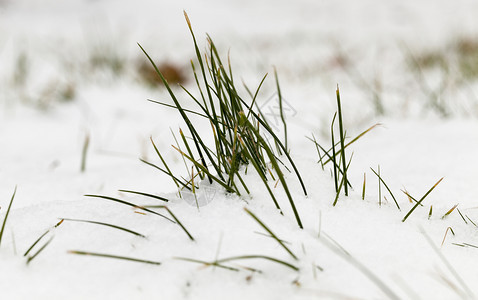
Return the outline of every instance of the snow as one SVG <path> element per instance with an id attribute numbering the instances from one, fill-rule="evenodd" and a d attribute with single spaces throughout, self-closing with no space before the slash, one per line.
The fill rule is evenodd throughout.
<path id="1" fill-rule="evenodd" d="M 241 1 L 143 1 L 84 0 L 64 1 L 0 0 L 0 222 L 4 218 L 14 187 L 18 188 L 0 248 L 0 294 L 3 299 L 245 299 L 384 299 L 388 296 L 351 261 L 326 237 L 330 237 L 403 299 L 450 299 L 473 298 L 430 245 L 427 235 L 472 291 L 477 296 L 476 248 L 456 246 L 452 243 L 478 245 L 478 230 L 469 220 L 466 224 L 456 210 L 442 220 L 441 216 L 454 206 L 477 223 L 478 165 L 474 157 L 478 142 L 476 80 L 458 88 L 452 86 L 443 96 L 451 114 L 446 119 L 427 105 L 428 98 L 405 66 L 404 44 L 415 54 L 428 49 L 444 48 L 459 37 L 476 37 L 478 5 L 475 1 L 349 1 Z M 252 195 L 235 197 L 218 188 L 212 192 L 212 201 L 199 209 L 178 198 L 173 182 L 162 173 L 138 161 L 140 157 L 159 164 L 149 140 L 151 135 L 173 170 L 187 177 L 181 159 L 170 146 L 183 124 L 174 111 L 145 100 L 169 101 L 165 89 L 153 89 L 141 83 L 134 71 L 138 61 L 145 60 L 136 44 L 140 42 L 154 59 L 171 61 L 186 67 L 194 54 L 191 41 L 181 10 L 187 10 L 199 43 L 204 46 L 205 31 L 209 33 L 225 56 L 229 48 L 235 76 L 254 88 L 266 72 L 270 73 L 258 100 L 264 106 L 275 90 L 271 66 L 277 66 L 283 96 L 297 113 L 288 117 L 289 145 L 309 193 L 305 197 L 294 174 L 285 173 L 305 229 L 299 229 L 280 185 L 274 189 L 285 215 L 279 215 L 258 176 L 250 171 L 246 178 Z M 313 133 L 322 144 L 329 145 L 329 127 L 335 108 L 335 83 L 340 85 L 347 136 L 354 136 L 376 123 L 382 123 L 352 146 L 348 153 L 354 153 L 349 176 L 354 189 L 349 197 L 340 197 L 336 206 L 332 206 L 336 191 L 328 167 L 322 170 L 313 144 L 305 138 Z M 154 214 L 142 214 L 128 206 L 83 195 L 96 194 L 120 198 L 143 205 L 159 203 L 144 197 L 118 192 L 119 188 L 142 191 L 170 198 L 168 206 L 196 239 L 192 242 L 180 227 Z M 261 270 L 262 274 L 241 269 L 237 272 L 176 259 L 182 257 L 207 261 L 239 255 L 265 255 L 284 260 L 300 268 L 299 273 L 277 263 L 256 259 L 231 262 L 229 266 L 246 266 Z M 144 234 L 146 238 L 94 224 L 66 221 L 49 232 L 33 252 L 52 237 L 51 243 L 29 265 L 23 254 L 38 237 L 59 222 L 61 218 L 76 218 L 116 224 Z M 108 57 L 116 55 L 125 63 L 121 75 L 89 66 L 89 57 L 99 48 Z M 294 261 L 274 239 L 261 235 L 265 231 L 244 210 L 245 206 L 261 219 L 300 258 Z M 162 262 L 159 266 L 122 260 L 69 254 L 71 250 L 104 253 Z M 380 78 L 385 115 L 378 115 L 373 105 L 371 89 L 357 78 L 370 82 Z M 382 205 L 378 206 L 378 181 L 370 169 L 380 165 L 381 175 L 403 208 L 400 212 L 382 184 Z M 419 199 L 441 178 L 445 178 L 404 223 L 402 218 L 412 207 L 402 189 Z M 21 53 L 27 55 L 27 73 L 24 84 L 14 81 Z M 80 173 L 81 153 L 86 135 L 91 138 L 85 172 Z M 354 63 L 350 69 L 336 67 L 341 51 Z M 426 73 L 430 85 L 444 77 L 456 74 Z M 62 99 L 61 91 L 70 85 L 74 87 L 73 99 Z M 361 197 L 364 172 L 367 177 L 365 201 Z M 434 205 L 432 217 L 428 220 L 430 205 Z M 453 229 L 442 242 L 448 227 Z"/>

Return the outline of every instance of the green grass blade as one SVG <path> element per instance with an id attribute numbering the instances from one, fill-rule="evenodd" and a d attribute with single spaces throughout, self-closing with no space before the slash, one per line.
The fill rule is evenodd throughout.
<path id="1" fill-rule="evenodd" d="M 344 128 L 343 124 L 342 111 L 340 99 L 340 94 L 338 84 L 337 87 L 336 93 L 337 97 L 337 103 L 338 109 L 340 138 L 341 150 L 341 157 L 343 165 L 343 170 L 344 182 L 347 182 L 347 172 L 345 154 L 345 139 Z M 344 190 L 345 196 L 348 196 L 348 186 L 346 183 L 344 186 Z"/>
<path id="2" fill-rule="evenodd" d="M 459 214 L 465 223 L 465 224 L 469 224 L 468 223 L 459 209 L 457 207 L 457 210 Z"/>
<path id="3" fill-rule="evenodd" d="M 203 167 L 207 169 L 207 167 L 199 147 L 198 142 L 204 150 L 206 147 L 196 130 L 192 124 L 189 118 L 177 99 L 166 80 L 163 75 L 159 70 L 153 60 L 140 44 L 138 45 L 150 62 L 154 68 L 156 72 L 160 77 L 163 83 L 167 89 L 169 94 L 181 116 L 188 128 L 198 149 L 198 152 L 202 159 Z M 222 177 L 220 170 L 212 158 L 209 152 L 205 151 L 206 155 L 208 156 L 209 160 L 217 172 L 219 177 Z M 190 27 L 190 24 L 186 14 L 185 15 Z M 213 118 L 217 118 L 213 112 Z M 209 88 L 207 88 L 209 95 L 210 93 Z M 198 49 L 196 44 L 196 48 L 198 52 Z M 198 59 L 200 59 L 200 53 Z M 209 180 L 211 184 L 211 179 L 209 179 Z M 203 69 L 202 63 L 201 68 Z"/>
<path id="4" fill-rule="evenodd" d="M 370 168 L 374 174 L 378 177 L 381 182 L 382 183 L 383 183 L 385 187 L 393 199 L 398 209 L 401 210 L 399 205 L 395 197 L 388 186 L 380 175 L 380 174 L 376 172 L 376 171 L 371 168 Z"/>
<path id="5" fill-rule="evenodd" d="M 166 219 L 174 223 L 176 222 L 172 220 L 165 216 L 154 211 L 148 209 L 129 202 L 119 199 L 111 197 L 99 195 L 94 195 L 88 194 L 83 196 L 87 197 L 98 198 L 115 202 L 119 203 L 138 209 L 145 211 L 152 214 L 157 215 Z"/>
<path id="6" fill-rule="evenodd" d="M 262 255 L 244 255 L 242 256 L 237 256 L 225 258 L 217 260 L 218 263 L 222 263 L 232 261 L 248 259 L 263 259 L 271 261 L 285 266 L 294 270 L 295 271 L 299 271 L 299 268 L 289 263 L 279 259 L 268 256 Z"/>
<path id="7" fill-rule="evenodd" d="M 319 161 L 317 161 L 321 164 L 322 170 L 324 170 L 323 157 L 320 151 L 320 149 L 318 145 L 317 141 L 313 133 L 312 136 L 312 141 L 314 142 L 318 156 L 319 156 Z"/>
<path id="8" fill-rule="evenodd" d="M 444 219 L 449 215 L 456 209 L 459 204 L 457 204 L 455 205 L 442 216 L 441 219 Z"/>
<path id="9" fill-rule="evenodd" d="M 209 262 L 201 260 L 194 259 L 182 257 L 174 257 L 174 259 L 201 264 L 203 264 L 206 266 L 213 266 L 229 270 L 238 272 L 239 270 L 239 269 L 227 266 L 225 266 L 216 262 Z"/>
<path id="10" fill-rule="evenodd" d="M 171 216 L 176 222 L 184 231 L 190 239 L 190 240 L 195 241 L 194 237 L 193 237 L 185 227 L 173 213 L 167 206 L 160 206 L 160 208 L 162 208 L 166 209 Z"/>
<path id="11" fill-rule="evenodd" d="M 152 137 L 153 136 L 150 136 L 150 140 L 156 153 L 160 159 L 166 169 L 167 172 L 163 171 L 165 173 L 169 175 L 172 179 L 177 187 L 179 188 L 179 185 L 177 180 L 175 176 L 173 176 L 173 175 L 167 164 L 163 158 L 160 152 L 156 146 Z M 156 166 L 141 159 L 139 159 L 143 162 L 147 164 L 155 167 L 161 170 L 162 170 L 161 168 L 157 167 Z"/>
<path id="12" fill-rule="evenodd" d="M 345 149 L 354 143 L 366 134 L 372 130 L 376 127 L 381 125 L 380 123 L 376 123 L 364 131 L 362 132 L 345 145 Z M 325 165 L 332 160 L 331 159 L 329 156 L 329 159 L 324 162 L 324 166 Z M 337 149 L 337 154 L 339 154 L 341 153 L 341 149 Z M 326 151 L 327 153 L 331 151 L 332 149 L 328 150 L 330 151 Z M 325 151 L 324 149 L 323 151 Z M 310 141 L 310 138 L 309 139 Z"/>
<path id="13" fill-rule="evenodd" d="M 342 177 L 340 184 L 336 193 L 336 196 L 333 203 L 333 206 L 336 206 L 338 200 L 340 195 L 340 193 L 344 184 L 345 177 Z M 349 162 L 346 167 L 348 170 L 348 168 L 350 165 L 351 161 L 353 157 L 353 153 L 349 161 Z"/>
<path id="14" fill-rule="evenodd" d="M 339 185 L 338 182 L 337 168 L 336 153 L 335 148 L 334 133 L 334 129 L 333 131 L 334 124 L 337 114 L 338 113 L 335 113 L 331 123 L 331 135 L 332 151 L 333 171 L 334 180 L 335 190 L 337 194 L 339 189 L 338 186 Z"/>
<path id="15" fill-rule="evenodd" d="M 211 90 L 206 75 L 204 64 L 202 60 L 202 56 L 199 50 L 195 36 L 193 31 L 192 26 L 186 11 L 184 11 L 184 16 L 186 20 L 189 29 L 192 37 L 196 53 L 196 57 L 198 61 L 206 90 L 210 104 L 211 114 L 212 118 L 209 120 L 213 121 L 215 127 L 217 132 L 219 132 L 219 126 L 217 121 L 218 119 L 212 97 Z M 218 175 L 222 180 L 224 180 L 221 175 L 221 169 L 213 162 L 211 157 L 208 157 L 215 168 Z M 194 128 L 192 128 L 194 132 L 191 131 L 192 135 L 198 137 L 199 141 L 204 149 L 205 147 L 202 142 Z M 208 36 L 209 45 L 210 43 L 211 50 L 215 49 L 211 39 Z M 180 106 L 176 99 L 175 103 L 179 110 Z M 209 154 L 206 150 L 206 155 L 210 156 Z M 206 167 L 204 160 L 203 162 L 204 167 Z M 222 149 L 222 144 L 218 146 Z M 211 184 L 211 178 L 209 178 L 210 182 Z M 189 125 L 190 123 L 188 119 Z"/>
<path id="16" fill-rule="evenodd" d="M 362 190 L 362 200 L 365 200 L 366 182 L 366 173 L 364 173 L 363 187 Z"/>
<path id="17" fill-rule="evenodd" d="M 16 194 L 17 188 L 17 186 L 16 185 L 10 202 L 3 222 L 2 227 L 0 231 L 0 246 L 3 237 L 4 231 L 7 221 L 10 211 L 12 204 Z"/>
<path id="18" fill-rule="evenodd" d="M 246 208 L 243 209 L 265 230 L 269 233 L 271 237 L 275 239 L 284 249 L 286 252 L 290 254 L 293 259 L 298 260 L 297 256 L 282 242 L 282 240 L 277 237 L 261 220 L 254 214 L 249 210 Z"/>
<path id="19" fill-rule="evenodd" d="M 467 243 L 463 243 L 463 245 L 474 248 L 478 248 L 478 246 Z"/>
<path id="20" fill-rule="evenodd" d="M 250 154 L 248 150 L 244 145 L 244 143 L 240 137 L 239 138 L 240 141 L 243 146 L 243 150 L 242 150 L 246 156 L 247 156 L 259 175 L 261 179 L 276 207 L 279 211 L 280 211 L 282 215 L 283 213 L 279 205 L 275 196 L 270 188 L 266 178 L 256 159 L 253 158 Z"/>
<path id="21" fill-rule="evenodd" d="M 474 222 L 473 221 L 473 220 L 466 215 L 464 216 L 476 227 L 478 227 L 478 225 Z"/>
<path id="22" fill-rule="evenodd" d="M 28 257 L 27 261 L 27 265 L 34 259 L 49 245 L 53 239 L 53 235 L 36 253 L 30 257 Z"/>
<path id="23" fill-rule="evenodd" d="M 318 147 L 324 152 L 324 156 L 328 157 L 327 163 L 329 161 L 334 161 L 332 157 L 332 156 L 328 153 L 333 150 L 331 149 L 328 151 L 327 151 L 316 141 L 307 137 L 310 140 Z M 343 175 L 343 171 L 337 163 L 336 167 L 339 174 Z M 352 187 L 351 183 L 350 183 L 347 178 L 347 182 L 348 186 L 352 188 Z M 336 153 L 336 155 L 340 152 L 340 148 Z M 325 163 L 322 165 L 325 166 Z M 340 142 L 336 144 L 338 145 Z M 334 163 L 335 165 L 335 162 Z"/>
<path id="24" fill-rule="evenodd" d="M 186 182 L 179 179 L 170 172 L 169 172 L 154 164 L 140 158 L 139 160 L 144 163 L 159 170 L 172 178 L 175 183 L 180 183 L 183 187 L 189 190 L 191 190 L 191 189 L 187 184 Z M 179 188 L 179 184 L 178 184 L 178 188 Z"/>
<path id="25" fill-rule="evenodd" d="M 50 230 L 48 230 L 39 237 L 27 250 L 24 254 L 23 256 L 27 256 L 30 252 L 38 243 L 38 242 L 50 232 Z"/>
<path id="26" fill-rule="evenodd" d="M 287 128 L 286 122 L 285 119 L 283 112 L 283 101 L 278 77 L 276 68 L 274 68 L 274 74 L 276 85 L 279 100 L 279 104 L 280 116 L 283 124 L 284 132 L 284 144 L 287 152 L 288 147 Z"/>
<path id="27" fill-rule="evenodd" d="M 417 200 L 405 190 L 401 190 L 409 199 L 412 204 L 412 201 L 416 203 L 419 201 Z M 420 203 L 419 205 L 423 207 L 423 204 Z"/>
<path id="28" fill-rule="evenodd" d="M 62 218 L 61 217 L 62 220 L 76 222 L 80 222 L 93 224 L 100 225 L 104 226 L 109 227 L 127 232 L 140 237 L 145 238 L 146 236 L 137 232 L 133 231 L 123 227 L 107 223 L 95 221 L 78 219 Z"/>
<path id="29" fill-rule="evenodd" d="M 259 122 L 268 133 L 272 136 L 275 141 L 284 152 L 288 160 L 292 166 L 297 177 L 301 185 L 303 191 L 306 196 L 307 196 L 307 192 L 301 176 L 295 164 L 290 156 L 290 155 L 286 149 L 272 129 L 267 124 L 267 123 L 254 112 L 253 112 L 251 107 L 248 106 L 249 110 L 254 117 L 257 122 Z"/>
<path id="30" fill-rule="evenodd" d="M 70 254 L 82 255 L 87 256 L 94 256 L 99 257 L 116 259 L 142 263 L 157 265 L 161 265 L 161 262 L 146 260 L 128 257 L 115 255 L 106 254 L 90 252 L 80 251 L 75 250 L 71 250 L 67 252 Z"/>
<path id="31" fill-rule="evenodd" d="M 168 202 L 169 202 L 169 200 L 165 198 L 155 195 L 143 192 L 128 190 L 118 190 L 121 192 L 135 194 L 147 197 L 156 199 L 161 201 Z"/>
<path id="32" fill-rule="evenodd" d="M 210 178 L 218 183 L 222 186 L 229 192 L 234 192 L 234 190 L 223 181 L 210 173 L 208 169 L 202 165 L 197 162 L 179 149 L 173 146 L 174 149 L 178 151 L 178 152 L 189 160 L 202 171 L 207 174 Z"/>
<path id="33" fill-rule="evenodd" d="M 157 100 L 147 99 L 149 101 L 153 103 L 168 107 L 170 108 L 177 109 L 177 107 L 173 105 L 158 101 Z M 207 115 L 202 114 L 195 111 L 190 110 L 183 108 L 184 111 L 189 113 L 197 115 L 207 119 L 210 117 Z M 184 91 L 188 92 L 187 90 Z M 193 96 L 191 95 L 190 95 L 191 97 Z"/>
<path id="34" fill-rule="evenodd" d="M 174 133 L 170 127 L 170 131 L 176 144 L 176 147 L 181 150 L 182 150 L 180 145 L 179 144 L 179 143 Z M 189 168 L 186 161 L 184 157 L 181 157 L 183 161 L 185 168 L 187 174 L 189 172 Z M 194 190 L 194 187 L 191 188 Z"/>
<path id="35" fill-rule="evenodd" d="M 38 243 L 41 240 L 50 232 L 54 229 L 61 225 L 63 223 L 63 219 L 56 224 L 56 225 L 49 229 L 38 238 L 28 249 L 24 254 L 23 256 L 27 256 L 30 252 Z"/>
<path id="36" fill-rule="evenodd" d="M 270 238 L 273 238 L 274 240 L 273 236 L 272 236 L 268 234 L 262 233 L 264 232 L 254 231 L 255 234 L 256 232 L 256 234 Z M 285 244 L 290 244 L 292 243 L 281 239 L 280 240 L 281 242 Z"/>
<path id="37" fill-rule="evenodd" d="M 405 216 L 402 221 L 403 222 L 407 221 L 406 220 L 411 214 L 418 206 L 418 205 L 422 203 L 423 201 L 444 178 L 442 178 L 436 182 L 425 194 L 412 208 Z"/>
<path id="38" fill-rule="evenodd" d="M 343 176 L 338 187 L 337 192 L 336 190 L 336 194 L 333 204 L 333 206 L 336 206 L 337 203 L 344 183 L 344 178 Z"/>
<path id="39" fill-rule="evenodd" d="M 190 148 L 185 136 L 180 127 L 179 131 L 180 135 L 184 145 L 185 145 L 186 149 L 188 153 L 191 158 L 195 159 L 193 154 Z M 201 180 L 205 178 L 204 177 L 202 173 L 199 168 L 196 167 L 198 173 L 201 178 Z M 179 144 L 178 147 L 179 149 Z"/>
<path id="40" fill-rule="evenodd" d="M 282 172 L 279 167 L 276 159 L 270 148 L 269 148 L 267 144 L 254 127 L 245 117 L 244 113 L 242 113 L 241 123 L 248 127 L 251 131 L 255 133 L 257 140 L 262 146 L 262 147 L 266 152 L 270 160 L 272 165 L 278 176 L 284 190 L 285 191 L 297 222 L 301 230 L 303 227 L 301 220 L 293 200 Z M 287 155 L 287 152 L 284 153 Z"/>
<path id="41" fill-rule="evenodd" d="M 252 101 L 248 112 L 246 116 L 249 119 L 251 112 L 252 109 L 256 101 L 259 91 L 263 84 L 265 80 L 268 75 L 267 72 L 262 79 L 256 90 L 254 95 L 251 94 L 252 98 Z"/>

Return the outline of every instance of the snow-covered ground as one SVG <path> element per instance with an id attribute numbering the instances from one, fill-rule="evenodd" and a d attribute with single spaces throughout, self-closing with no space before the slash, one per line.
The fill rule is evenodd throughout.
<path id="1" fill-rule="evenodd" d="M 478 147 L 478 79 L 463 76 L 455 46 L 466 40 L 478 43 L 478 2 L 469 0 L 447 1 L 426 0 L 414 1 L 345 0 L 333 1 L 148 1 L 78 0 L 66 1 L 0 0 L 0 223 L 4 219 L 15 185 L 17 190 L 0 245 L 0 299 L 388 299 L 471 299 L 478 295 L 478 227 L 478 163 L 475 152 Z M 187 10 L 199 43 L 205 47 L 205 32 L 210 34 L 225 58 L 229 49 L 235 78 L 255 88 L 265 73 L 270 73 L 258 98 L 258 105 L 267 108 L 275 92 L 273 65 L 277 68 L 283 96 L 292 110 L 287 117 L 290 152 L 302 175 L 309 194 L 305 197 L 293 173 L 285 173 L 305 229 L 299 229 L 280 186 L 274 189 L 285 216 L 279 215 L 258 177 L 252 172 L 245 178 L 251 188 L 251 196 L 236 197 L 217 188 L 207 196 L 211 203 L 198 209 L 178 197 L 174 184 L 166 175 L 140 162 L 138 157 L 160 164 L 149 139 L 151 135 L 173 170 L 186 177 L 182 160 L 170 146 L 175 143 L 171 133 L 185 127 L 175 111 L 145 100 L 170 101 L 164 88 L 151 88 L 142 81 L 137 67 L 146 60 L 136 43 L 140 43 L 157 62 L 167 61 L 186 70 L 195 53 L 182 10 Z M 381 124 L 350 147 L 348 154 L 354 153 L 349 173 L 354 190 L 332 207 L 336 192 L 328 165 L 322 171 L 313 143 L 305 137 L 313 134 L 323 145 L 330 145 L 330 125 L 335 109 L 335 84 L 340 85 L 347 136 L 353 137 L 377 122 Z M 160 195 L 171 200 L 167 205 L 195 238 L 192 242 L 180 227 L 164 219 L 117 203 L 82 195 L 95 194 L 120 198 L 140 205 L 159 204 L 149 198 L 118 192 L 121 188 Z M 242 255 L 267 255 L 295 265 L 300 271 L 267 260 L 253 259 L 230 262 L 227 266 L 240 268 L 239 272 L 178 259 L 178 257 L 207 261 Z M 419 60 L 424 53 L 439 53 L 450 63 L 447 67 L 411 68 L 410 60 Z M 299 258 L 295 260 L 244 211 L 244 206 L 256 214 Z M 70 254 L 71 250 L 110 254 L 160 262 L 156 265 L 106 258 Z M 142 238 L 123 231 L 94 224 L 66 221 L 54 228 L 61 218 L 82 219 L 119 225 L 147 236 Z M 401 189 L 419 199 L 443 176 L 443 180 L 405 222 L 401 221 L 413 205 Z M 381 175 L 401 206 L 400 212 L 383 184 L 379 206 L 378 179 L 369 168 L 376 170 L 380 164 Z M 23 254 L 45 232 L 52 229 L 29 253 L 29 258 L 51 239 L 50 243 L 29 264 Z M 85 172 L 79 172 L 85 138 L 90 137 Z M 366 177 L 365 201 L 361 197 L 364 172 Z M 177 90 L 181 100 L 188 105 L 186 95 Z M 191 77 L 185 86 L 195 90 Z M 459 208 L 442 218 L 457 203 Z M 431 204 L 434 213 L 428 218 Z M 256 273 L 243 267 L 261 270 Z"/>

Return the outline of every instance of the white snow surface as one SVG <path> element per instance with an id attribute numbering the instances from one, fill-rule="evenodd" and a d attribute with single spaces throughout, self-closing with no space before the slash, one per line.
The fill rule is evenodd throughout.
<path id="1" fill-rule="evenodd" d="M 475 36 L 478 32 L 478 2 L 469 0 L 381 1 L 377 0 L 295 1 L 206 1 L 20 0 L 0 0 L 0 218 L 2 222 L 15 186 L 17 191 L 0 246 L 0 299 L 391 299 L 473 299 L 478 293 L 478 249 L 454 244 L 478 245 L 478 209 L 478 163 L 475 152 L 478 147 L 478 102 L 458 91 L 448 104 L 453 114 L 446 119 L 424 109 L 425 95 L 407 85 L 411 81 L 403 71 L 403 54 L 397 45 L 406 44 L 413 52 L 445 45 L 459 36 Z M 245 177 L 252 194 L 235 197 L 216 187 L 209 204 L 198 209 L 180 198 L 170 178 L 139 161 L 140 157 L 160 164 L 149 141 L 150 135 L 173 169 L 187 177 L 182 160 L 170 146 L 175 143 L 171 133 L 185 127 L 176 112 L 145 100 L 169 101 L 165 89 L 152 89 L 139 83 L 130 69 L 119 77 L 80 70 L 92 48 L 99 47 L 110 56 L 117 55 L 131 64 L 143 57 L 136 43 L 141 43 L 152 56 L 186 65 L 195 54 L 182 12 L 187 10 L 200 45 L 208 32 L 226 56 L 228 48 L 238 79 L 256 87 L 265 72 L 272 74 L 273 66 L 277 66 L 283 95 L 297 113 L 288 118 L 289 147 L 309 193 L 305 196 L 294 174 L 284 172 L 305 227 L 300 230 L 280 184 L 274 189 L 285 215 L 279 214 L 258 176 L 251 172 Z M 349 175 L 354 189 L 334 206 L 335 190 L 329 167 L 322 171 L 314 145 L 305 137 L 314 134 L 322 144 L 329 145 L 329 127 L 334 112 L 336 83 L 340 84 L 347 136 L 354 136 L 376 123 L 382 124 L 348 148 L 348 155 L 354 152 Z M 367 81 L 374 74 L 383 74 L 385 86 L 399 92 L 384 93 L 385 115 L 375 115 L 369 95 L 343 71 L 323 71 L 323 60 L 329 60 L 338 48 L 348 52 Z M 180 227 L 160 217 L 109 201 L 83 196 L 88 193 L 119 198 L 141 205 L 165 203 L 117 191 L 121 189 L 137 190 L 162 196 L 172 200 L 166 204 L 196 239 L 192 242 Z M 238 272 L 177 259 L 182 257 L 206 261 L 240 255 L 267 255 L 300 267 L 299 272 L 267 260 L 254 259 L 231 262 L 227 266 L 259 269 L 260 273 L 242 269 Z M 146 235 L 146 239 L 100 225 L 65 221 L 41 240 L 34 253 L 51 237 L 51 243 L 28 264 L 24 252 L 44 233 L 63 218 L 85 219 L 119 225 Z M 75 83 L 76 91 L 73 101 L 53 101 L 45 106 L 35 104 L 48 86 L 66 83 Z M 29 75 L 23 90 L 11 83 L 20 53 L 28 54 Z M 244 211 L 244 206 L 258 216 L 299 258 L 295 260 Z M 161 262 L 157 265 L 68 253 L 72 250 L 103 253 Z M 420 199 L 441 177 L 445 178 L 404 223 L 402 219 L 413 206 L 401 189 Z M 380 165 L 381 174 L 402 208 L 399 212 L 386 188 L 381 184 L 382 206 L 378 204 L 378 178 L 370 171 Z M 258 102 L 265 103 L 274 92 L 275 84 L 271 75 L 266 82 Z M 86 134 L 90 136 L 86 172 L 80 173 L 81 152 Z M 371 272 L 394 293 L 388 295 L 366 272 Z M 467 220 L 466 224 L 456 209 L 444 219 L 440 218 L 456 204 Z M 367 178 L 365 201 L 361 197 L 364 172 Z M 470 84 L 468 96 L 478 89 L 476 84 Z M 183 102 L 188 100 L 185 94 L 177 91 Z M 350 257 L 368 271 L 360 270 Z M 433 216 L 427 219 L 432 204 Z"/>

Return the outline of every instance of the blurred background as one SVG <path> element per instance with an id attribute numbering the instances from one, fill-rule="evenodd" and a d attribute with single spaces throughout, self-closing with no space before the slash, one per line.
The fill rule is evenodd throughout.
<path id="1" fill-rule="evenodd" d="M 439 0 L 401 1 L 396 0 L 328 1 L 220 1 L 214 0 L 192 1 L 150 1 L 76 0 L 66 1 L 0 0 L 0 104 L 5 107 L 21 103 L 47 109 L 59 102 L 80 100 L 91 86 L 100 87 L 115 85 L 151 88 L 160 88 L 155 75 L 136 44 L 141 43 L 173 81 L 185 84 L 190 83 L 189 60 L 194 57 L 191 39 L 182 12 L 187 10 L 199 42 L 205 47 L 205 33 L 209 34 L 226 56 L 229 50 L 234 68 L 240 77 L 249 85 L 256 85 L 261 77 L 275 66 L 290 98 L 302 105 L 308 103 L 319 108 L 328 107 L 328 95 L 333 95 L 337 83 L 354 96 L 354 101 L 361 110 L 361 116 L 391 114 L 405 116 L 431 113 L 443 117 L 454 115 L 477 115 L 476 79 L 478 74 L 477 2 L 468 0 L 449 1 Z"/>

